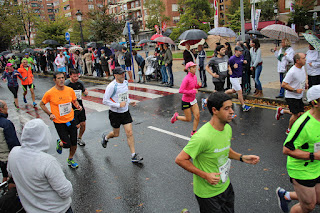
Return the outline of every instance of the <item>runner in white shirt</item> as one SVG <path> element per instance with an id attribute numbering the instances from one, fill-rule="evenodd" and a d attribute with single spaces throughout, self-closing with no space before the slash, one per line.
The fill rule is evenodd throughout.
<path id="1" fill-rule="evenodd" d="M 308 80 L 309 88 L 310 88 L 315 85 L 319 85 L 320 83 L 320 56 L 319 51 L 315 50 L 315 49 L 310 43 L 309 45 L 309 49 L 306 53 L 306 65 L 305 67 L 307 71 L 308 76 Z"/>
<path id="2" fill-rule="evenodd" d="M 109 113 L 109 117 L 110 123 L 113 129 L 110 133 L 103 133 L 101 143 L 104 149 L 107 147 L 108 140 L 111 138 L 118 137 L 120 132 L 120 126 L 123 125 L 127 136 L 127 140 L 131 153 L 131 161 L 134 163 L 139 163 L 144 159 L 135 152 L 134 139 L 132 128 L 132 118 L 128 108 L 128 104 L 135 106 L 137 102 L 131 102 L 129 98 L 128 91 L 128 82 L 125 78 L 125 71 L 120 67 L 116 67 L 113 72 L 115 79 L 107 87 L 103 99 L 103 104 L 108 105 L 110 108 Z"/>
<path id="3" fill-rule="evenodd" d="M 59 56 L 58 54 L 54 62 L 57 66 L 58 70 L 58 72 L 61 72 L 66 73 L 66 69 L 65 67 L 66 63 L 65 56 L 63 53 L 63 51 L 60 51 Z"/>
<path id="4" fill-rule="evenodd" d="M 275 117 L 278 121 L 281 115 L 286 114 L 291 114 L 291 117 L 289 121 L 289 125 L 286 134 L 290 134 L 289 133 L 293 124 L 304 112 L 304 104 L 302 100 L 304 90 L 308 88 L 307 78 L 304 66 L 306 63 L 306 55 L 303 53 L 297 53 L 294 57 L 294 61 L 295 65 L 289 70 L 284 79 L 282 85 L 283 88 L 286 89 L 285 96 L 286 101 L 289 107 L 289 110 L 283 109 L 282 107 L 278 107 L 276 113 Z"/>

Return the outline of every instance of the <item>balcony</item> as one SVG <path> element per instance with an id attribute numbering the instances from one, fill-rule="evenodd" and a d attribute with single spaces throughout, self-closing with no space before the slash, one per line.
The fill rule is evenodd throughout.
<path id="1" fill-rule="evenodd" d="M 136 7 L 128 9 L 128 11 L 132 12 L 135 11 L 141 10 L 141 6 L 137 7 Z"/>

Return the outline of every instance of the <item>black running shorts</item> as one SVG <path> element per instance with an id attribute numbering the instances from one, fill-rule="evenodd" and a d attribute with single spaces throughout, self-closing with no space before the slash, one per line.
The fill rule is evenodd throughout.
<path id="1" fill-rule="evenodd" d="M 120 125 L 124 125 L 130 123 L 134 122 L 133 121 L 130 113 L 129 110 L 127 112 L 121 113 L 114 112 L 110 110 L 109 111 L 109 118 L 111 126 L 116 129 L 116 128 L 120 128 Z"/>
<path id="2" fill-rule="evenodd" d="M 192 107 L 190 106 L 192 106 L 190 102 L 186 102 L 182 101 L 181 108 L 183 110 L 190 108 Z"/>
<path id="3" fill-rule="evenodd" d="M 320 182 L 320 175 L 318 178 L 310 180 L 303 180 L 292 178 L 290 176 L 290 182 L 293 183 L 292 179 L 293 181 L 293 179 L 297 181 L 300 185 L 302 185 L 306 187 L 315 187 L 317 183 L 318 185 Z"/>
<path id="4" fill-rule="evenodd" d="M 17 99 L 18 88 L 20 87 L 16 86 L 18 87 L 8 86 L 9 90 L 13 93 L 15 99 L 16 97 Z"/>
<path id="5" fill-rule="evenodd" d="M 81 111 L 79 110 L 74 110 L 74 118 L 76 122 L 76 125 L 80 124 L 82 122 L 86 121 L 86 117 L 85 110 L 83 107 Z"/>
<path id="6" fill-rule="evenodd" d="M 22 85 L 24 91 L 27 91 L 28 86 L 30 90 L 32 88 L 33 90 L 34 86 L 33 84 L 28 84 L 30 85 Z"/>
<path id="7" fill-rule="evenodd" d="M 304 112 L 304 104 L 302 100 L 302 99 L 287 98 L 285 99 L 288 105 L 291 112 L 291 113 L 296 114 L 298 114 L 300 112 Z"/>
<path id="8" fill-rule="evenodd" d="M 72 146 L 77 146 L 77 131 L 76 122 L 77 121 L 73 120 L 71 121 L 70 122 L 70 126 L 66 126 L 68 125 L 65 123 L 54 123 L 55 127 L 60 138 L 63 143 L 63 148 L 69 148 Z"/>

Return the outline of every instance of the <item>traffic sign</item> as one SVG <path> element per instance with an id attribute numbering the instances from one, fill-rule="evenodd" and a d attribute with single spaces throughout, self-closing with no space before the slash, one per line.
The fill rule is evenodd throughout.
<path id="1" fill-rule="evenodd" d="M 71 33 L 67 32 L 65 34 L 65 39 L 68 41 L 70 41 L 70 34 Z"/>

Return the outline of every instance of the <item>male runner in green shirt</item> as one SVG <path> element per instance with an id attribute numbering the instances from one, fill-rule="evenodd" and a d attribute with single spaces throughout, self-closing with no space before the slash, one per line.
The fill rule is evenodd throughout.
<path id="1" fill-rule="evenodd" d="M 239 160 L 249 164 L 257 164 L 259 161 L 259 157 L 255 155 L 242 155 L 234 151 L 231 147 L 230 141 L 232 136 L 232 131 L 231 127 L 228 123 L 232 120 L 233 111 L 231 97 L 224 93 L 217 92 L 210 95 L 207 102 L 207 106 L 212 116 L 210 121 L 201 127 L 192 137 L 188 143 L 176 158 L 175 162 L 180 166 L 193 174 L 193 187 L 200 209 L 201 213 L 221 212 L 225 213 L 234 212 L 234 192 L 229 177 L 229 172 L 231 163 L 231 159 Z M 193 162 L 190 161 L 192 157 Z"/>

